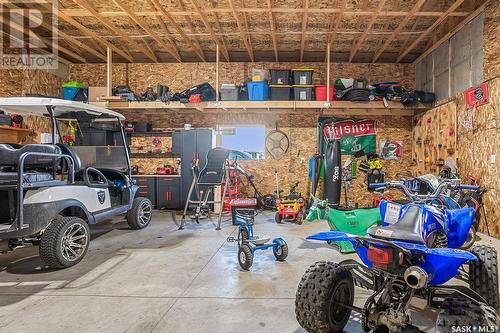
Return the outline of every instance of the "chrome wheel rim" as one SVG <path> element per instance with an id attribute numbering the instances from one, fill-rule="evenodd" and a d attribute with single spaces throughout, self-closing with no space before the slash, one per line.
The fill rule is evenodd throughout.
<path id="1" fill-rule="evenodd" d="M 79 259 L 84 253 L 87 247 L 89 239 L 88 231 L 86 227 L 80 223 L 75 223 L 68 228 L 64 233 L 62 238 L 61 247 L 62 256 L 69 261 L 75 261 Z"/>
<path id="2" fill-rule="evenodd" d="M 283 251 L 282 248 L 282 246 L 279 246 L 276 251 L 276 254 L 279 256 L 281 256 Z"/>
<path id="3" fill-rule="evenodd" d="M 240 262 L 243 264 L 247 263 L 246 262 L 246 256 L 244 252 L 242 250 L 240 253 Z"/>
<path id="4" fill-rule="evenodd" d="M 143 226 L 148 224 L 150 221 L 152 214 L 152 208 L 149 202 L 147 201 L 143 201 L 140 205 L 139 209 L 138 210 L 138 220 L 139 224 Z"/>

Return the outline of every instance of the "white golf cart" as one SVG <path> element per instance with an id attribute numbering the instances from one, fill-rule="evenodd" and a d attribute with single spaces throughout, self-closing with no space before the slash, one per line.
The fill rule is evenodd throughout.
<path id="1" fill-rule="evenodd" d="M 38 245 L 41 258 L 49 267 L 56 268 L 70 267 L 82 260 L 89 246 L 90 236 L 89 225 L 126 213 L 129 226 L 133 229 L 144 229 L 150 222 L 152 214 L 152 205 L 149 199 L 136 196 L 139 188 L 132 182 L 129 155 L 122 124 L 123 116 L 110 110 L 82 103 L 53 98 L 35 97 L 0 98 L 0 110 L 8 114 L 41 116 L 50 118 L 51 128 L 50 143 L 21 145 L 14 143 L 0 143 L 0 243 L 6 245 L 3 250 L 12 250 L 18 247 L 31 244 Z M 69 121 L 78 125 L 77 135 L 82 135 L 81 122 L 88 129 L 94 126 L 113 126 L 117 138 L 114 145 L 87 146 L 79 145 L 76 139 L 72 146 L 64 144 L 62 128 L 68 128 Z M 92 135 L 90 130 L 86 135 Z"/>

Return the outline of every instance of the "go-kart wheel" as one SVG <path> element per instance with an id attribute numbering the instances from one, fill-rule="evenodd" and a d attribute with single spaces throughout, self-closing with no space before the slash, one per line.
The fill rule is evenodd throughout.
<path id="1" fill-rule="evenodd" d="M 142 229 L 148 226 L 151 220 L 152 216 L 152 205 L 151 201 L 147 198 L 139 197 L 134 199 L 131 209 L 127 213 L 127 221 L 130 227 L 135 230 Z"/>
<path id="2" fill-rule="evenodd" d="M 241 231 L 241 237 L 242 241 L 245 241 L 249 239 L 249 234 L 247 229 L 246 228 L 242 228 Z"/>
<path id="3" fill-rule="evenodd" d="M 484 299 L 488 304 L 496 309 L 500 308 L 499 297 L 498 270 L 497 261 L 497 252 L 495 248 L 483 245 L 474 245 L 470 251 L 472 253 L 479 259 L 476 261 L 471 261 L 469 265 L 469 287 L 474 291 L 484 298 Z"/>
<path id="4" fill-rule="evenodd" d="M 275 217 L 275 222 L 278 223 L 282 223 L 282 218 L 280 214 L 278 213 L 280 212 L 276 212 Z"/>
<path id="5" fill-rule="evenodd" d="M 457 327 L 473 328 L 476 327 L 496 327 L 500 324 L 498 316 L 494 308 L 485 304 L 479 304 L 464 298 L 451 297 L 444 300 L 441 306 L 441 310 L 437 316 L 435 328 L 435 333 L 447 333 L 456 331 Z"/>
<path id="6" fill-rule="evenodd" d="M 468 249 L 474 244 L 476 237 L 476 230 L 474 226 L 472 225 L 469 230 L 466 241 L 462 244 L 461 249 Z"/>
<path id="7" fill-rule="evenodd" d="M 295 312 L 298 323 L 308 332 L 323 333 L 341 332 L 347 323 L 351 313 L 351 309 L 344 306 L 345 305 L 352 306 L 354 299 L 354 284 L 351 272 L 335 263 L 330 262 L 320 261 L 309 267 L 303 276 L 300 282 L 296 293 L 295 306 Z"/>
<path id="8" fill-rule="evenodd" d="M 42 235 L 39 247 L 40 256 L 44 263 L 51 268 L 65 268 L 73 266 L 82 260 L 88 250 L 90 238 L 90 230 L 87 223 L 79 217 L 64 217 L 53 220 L 51 224 L 47 227 Z"/>
<path id="9" fill-rule="evenodd" d="M 249 246 L 245 244 L 244 244 L 239 248 L 238 253 L 238 257 L 239 263 L 241 268 L 245 270 L 249 270 L 253 263 L 253 254 Z"/>
<path id="10" fill-rule="evenodd" d="M 296 216 L 296 222 L 298 225 L 302 225 L 304 218 L 303 212 L 301 211 L 299 211 Z"/>
<path id="11" fill-rule="evenodd" d="M 277 261 L 285 261 L 288 255 L 288 247 L 285 241 L 284 243 L 276 247 L 273 247 L 273 253 Z"/>

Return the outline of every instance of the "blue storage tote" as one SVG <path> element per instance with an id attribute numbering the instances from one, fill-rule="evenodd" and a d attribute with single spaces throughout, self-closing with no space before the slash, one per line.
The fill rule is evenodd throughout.
<path id="1" fill-rule="evenodd" d="M 249 100 L 252 101 L 263 101 L 268 100 L 268 90 L 269 90 L 267 81 L 261 81 L 257 82 L 247 82 L 247 87 Z"/>
<path id="2" fill-rule="evenodd" d="M 63 96 L 65 100 L 81 101 L 86 102 L 88 101 L 88 88 L 72 87 L 63 87 Z"/>

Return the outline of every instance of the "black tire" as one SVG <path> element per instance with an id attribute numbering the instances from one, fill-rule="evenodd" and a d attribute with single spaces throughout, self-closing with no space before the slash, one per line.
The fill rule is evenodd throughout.
<path id="1" fill-rule="evenodd" d="M 262 207 L 265 209 L 271 209 L 271 210 L 276 208 L 276 198 L 274 195 L 270 194 L 266 194 L 262 196 L 260 200 L 261 202 Z"/>
<path id="2" fill-rule="evenodd" d="M 302 225 L 304 219 L 304 215 L 303 215 L 302 211 L 299 211 L 297 214 L 296 218 L 296 222 L 298 225 Z"/>
<path id="3" fill-rule="evenodd" d="M 137 230 L 145 228 L 149 225 L 152 215 L 152 205 L 151 201 L 147 198 L 139 197 L 134 199 L 131 209 L 127 213 L 127 222 L 131 229 Z"/>
<path id="4" fill-rule="evenodd" d="M 474 243 L 476 239 L 476 230 L 474 226 L 472 224 L 471 226 L 468 233 L 467 238 L 463 245 L 462 244 L 461 249 L 468 249 L 473 246 Z"/>
<path id="5" fill-rule="evenodd" d="M 485 299 L 488 304 L 496 309 L 499 309 L 499 292 L 498 275 L 497 252 L 495 248 L 483 245 L 474 245 L 470 251 L 472 253 L 479 259 L 474 262 L 471 261 L 469 265 L 469 287 Z"/>
<path id="6" fill-rule="evenodd" d="M 285 261 L 288 255 L 288 247 L 286 242 L 285 242 L 281 245 L 280 245 L 276 248 L 273 247 L 273 253 L 277 261 Z"/>
<path id="7" fill-rule="evenodd" d="M 90 241 L 90 230 L 87 222 L 77 217 L 62 217 L 56 219 L 46 228 L 41 237 L 39 248 L 39 253 L 42 260 L 45 264 L 51 268 L 65 268 L 70 267 L 80 262 L 85 255 L 88 249 Z"/>
<path id="8" fill-rule="evenodd" d="M 444 300 L 441 306 L 441 310 L 437 316 L 435 328 L 435 333 L 449 333 L 454 331 L 452 328 L 463 327 L 469 327 L 471 328 L 480 326 L 489 327 L 497 327 L 499 320 L 498 316 L 494 308 L 485 304 L 479 304 L 466 299 L 450 297 Z"/>
<path id="9" fill-rule="evenodd" d="M 282 219 L 280 214 L 278 213 L 280 212 L 276 212 L 275 215 L 275 222 L 278 223 L 282 223 Z"/>
<path id="10" fill-rule="evenodd" d="M 253 254 L 249 246 L 245 244 L 244 244 L 239 248 L 238 253 L 238 260 L 241 268 L 245 270 L 249 270 L 253 263 Z"/>
<path id="11" fill-rule="evenodd" d="M 249 239 L 249 234 L 247 229 L 243 228 L 242 230 L 241 228 L 241 237 L 242 241 L 245 241 Z"/>
<path id="12" fill-rule="evenodd" d="M 307 331 L 313 333 L 328 333 L 341 332 L 347 323 L 351 313 L 351 309 L 339 305 L 338 302 L 348 305 L 353 305 L 354 297 L 354 282 L 350 271 L 343 268 L 336 263 L 320 261 L 309 267 L 303 276 L 299 284 L 296 295 L 295 306 L 295 312 L 298 323 Z"/>

